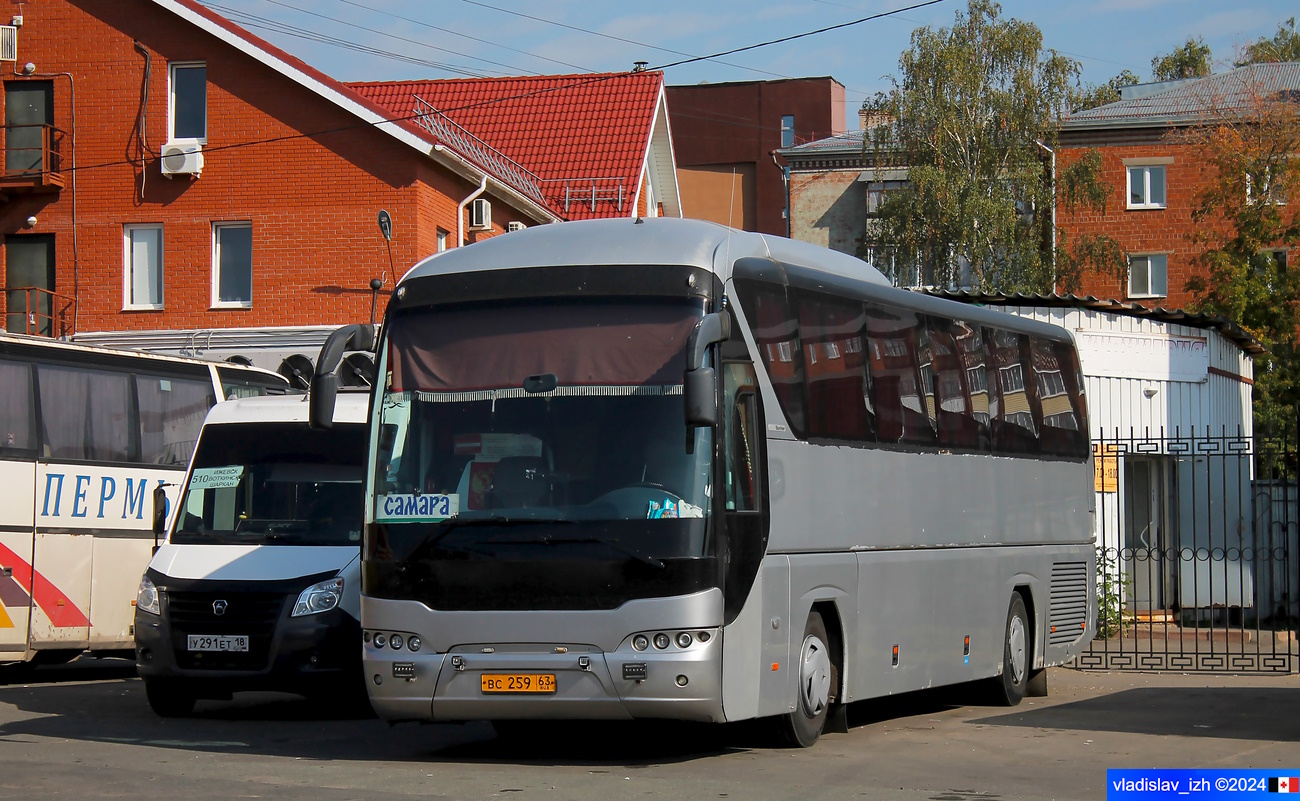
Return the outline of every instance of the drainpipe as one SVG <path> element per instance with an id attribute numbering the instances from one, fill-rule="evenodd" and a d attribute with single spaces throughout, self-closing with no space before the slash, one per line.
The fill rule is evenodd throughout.
<path id="1" fill-rule="evenodd" d="M 465 243 L 465 227 L 464 216 L 466 207 L 486 190 L 488 181 L 488 176 L 484 174 L 477 189 L 458 204 L 457 215 L 457 247 L 462 247 Z"/>
<path id="2" fill-rule="evenodd" d="M 1051 185 L 1052 191 L 1051 224 L 1052 293 L 1057 295 L 1057 201 L 1055 193 L 1056 185 L 1056 152 L 1038 139 L 1034 141 L 1038 146 L 1049 153 L 1051 157 Z"/>

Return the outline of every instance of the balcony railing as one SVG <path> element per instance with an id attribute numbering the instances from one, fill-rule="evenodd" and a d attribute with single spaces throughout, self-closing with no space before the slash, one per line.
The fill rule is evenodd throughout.
<path id="1" fill-rule="evenodd" d="M 11 192 L 16 191 L 57 191 L 65 185 L 62 169 L 62 143 L 65 132 L 49 124 L 11 125 L 3 127 L 4 170 L 0 177 L 0 190 Z"/>
<path id="2" fill-rule="evenodd" d="M 5 293 L 6 302 L 5 327 L 11 333 L 24 333 L 30 335 L 52 337 L 62 339 L 70 337 L 74 333 L 73 324 L 76 302 L 74 298 L 40 287 L 9 287 Z"/>

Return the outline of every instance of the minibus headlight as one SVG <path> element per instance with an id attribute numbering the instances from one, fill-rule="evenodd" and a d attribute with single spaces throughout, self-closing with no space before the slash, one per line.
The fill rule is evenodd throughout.
<path id="1" fill-rule="evenodd" d="M 139 586 L 137 596 L 137 609 L 156 615 L 160 615 L 159 595 L 154 583 L 147 577 L 143 577 Z"/>
<path id="2" fill-rule="evenodd" d="M 302 591 L 296 602 L 291 616 L 295 617 L 323 613 L 335 608 L 340 604 L 344 581 L 340 576 L 311 586 Z"/>

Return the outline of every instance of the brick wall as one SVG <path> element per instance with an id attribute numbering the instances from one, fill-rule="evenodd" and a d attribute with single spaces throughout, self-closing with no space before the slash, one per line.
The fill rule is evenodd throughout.
<path id="1" fill-rule="evenodd" d="M 1191 146 L 1167 142 L 1160 131 L 1146 136 L 1085 140 L 1075 145 L 1063 145 L 1058 152 L 1058 173 L 1062 172 L 1090 147 L 1096 147 L 1102 155 L 1102 177 L 1107 189 L 1105 212 L 1086 210 L 1071 213 L 1062 206 L 1058 210 L 1058 224 L 1066 236 L 1072 238 L 1082 233 L 1107 235 L 1118 241 L 1126 254 L 1163 254 L 1167 255 L 1168 295 L 1164 298 L 1134 298 L 1143 304 L 1179 308 L 1190 307 L 1193 298 L 1185 288 L 1186 281 L 1198 269 L 1193 261 L 1202 248 L 1192 242 L 1189 236 L 1194 229 L 1192 214 L 1195 193 L 1208 177 L 1202 161 Z M 1166 160 L 1166 209 L 1127 209 L 1126 161 Z M 1105 298 L 1127 299 L 1127 280 L 1093 274 L 1085 277 L 1079 292 Z"/>
<path id="2" fill-rule="evenodd" d="M 860 181 L 861 167 L 843 170 L 792 172 L 790 180 L 791 237 L 796 240 L 814 243 L 837 251 L 856 256 L 864 234 L 866 217 L 866 184 Z"/>
<path id="3" fill-rule="evenodd" d="M 19 33 L 19 63 L 34 62 L 37 73 L 72 73 L 54 78 L 55 125 L 70 134 L 62 146 L 65 166 L 72 163 L 71 138 L 75 135 L 76 180 L 65 171 L 67 186 L 57 194 L 12 194 L 0 207 L 0 235 L 51 233 L 56 237 L 56 291 L 77 296 L 79 331 L 331 324 L 367 319 L 370 301 L 369 280 L 381 276 L 390 290 L 388 252 L 375 220 L 381 207 L 393 215 L 393 260 L 398 278 L 412 263 L 436 250 L 436 229 L 448 230 L 454 247 L 456 204 L 477 187 L 236 49 L 143 0 L 51 0 L 23 5 L 24 24 Z M 157 155 L 168 134 L 168 61 L 207 62 L 207 140 L 200 178 L 162 176 Z M 253 301 L 249 309 L 212 309 L 213 222 L 250 222 L 253 230 Z M 124 311 L 124 224 L 151 223 L 163 225 L 164 310 Z M 520 214 L 489 192 L 496 234 Z M 147 90 L 144 118 L 146 151 L 141 158 L 136 119 Z M 132 47 L 136 39 L 150 51 L 153 63 L 146 81 L 146 59 Z M 21 12 L 17 2 L 0 0 L 0 18 Z M 38 217 L 35 228 L 23 227 L 28 216 Z M 5 73 L 5 84 L 25 78 Z M 469 243 L 490 234 L 470 233 Z"/>

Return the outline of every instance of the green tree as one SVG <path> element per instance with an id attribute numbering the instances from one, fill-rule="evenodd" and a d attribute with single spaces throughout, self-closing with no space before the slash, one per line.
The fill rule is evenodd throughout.
<path id="1" fill-rule="evenodd" d="M 924 284 L 946 286 L 961 282 L 983 290 L 1039 292 L 1053 288 L 1050 213 L 1054 200 L 1049 159 L 1059 118 L 1069 107 L 1071 87 L 1077 83 L 1078 64 L 1054 51 L 1043 49 L 1041 32 L 1034 24 L 1001 17 L 1001 6 L 990 0 L 970 0 L 966 13 L 958 12 L 951 28 L 922 27 L 913 31 L 910 48 L 902 53 L 893 87 L 863 104 L 869 114 L 893 123 L 876 127 L 866 147 L 877 165 L 887 161 L 908 167 L 908 184 L 888 196 L 864 238 L 863 255 L 887 247 L 892 253 L 890 269 L 918 276 Z M 1077 195 L 1088 203 L 1095 199 L 1086 193 Z"/>
<path id="2" fill-rule="evenodd" d="M 1158 56 L 1152 59 L 1152 70 L 1156 81 L 1164 81 L 1209 76 L 1212 71 L 1211 49 L 1200 36 L 1194 39 L 1189 37 L 1185 44 L 1162 56 Z"/>
<path id="3" fill-rule="evenodd" d="M 1291 17 L 1283 24 L 1279 24 L 1277 31 L 1272 39 L 1262 37 L 1244 48 L 1240 59 L 1234 65 L 1238 67 L 1256 63 L 1300 62 L 1300 32 L 1297 32 L 1295 17 Z"/>
<path id="4" fill-rule="evenodd" d="M 1300 168 L 1293 155 L 1300 151 L 1300 106 L 1292 99 L 1246 87 L 1252 98 L 1246 107 L 1213 111 L 1214 123 L 1188 129 L 1176 138 L 1197 147 L 1210 175 L 1195 194 L 1193 217 L 1198 224 L 1192 239 L 1203 248 L 1197 259 L 1201 271 L 1187 281 L 1198 311 L 1224 315 L 1242 326 L 1269 350 L 1255 362 L 1254 411 L 1258 430 L 1296 434 L 1295 407 L 1300 398 L 1300 272 L 1280 254 L 1300 245 Z"/>
<path id="5" fill-rule="evenodd" d="M 1071 104 L 1071 109 L 1076 112 L 1119 101 L 1121 98 L 1120 91 L 1123 87 L 1135 85 L 1141 82 L 1138 76 L 1126 69 L 1103 84 L 1091 85 L 1085 90 L 1079 91 L 1073 94 Z"/>

